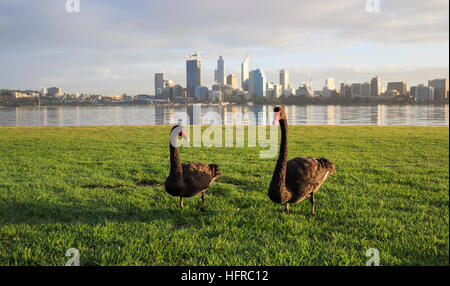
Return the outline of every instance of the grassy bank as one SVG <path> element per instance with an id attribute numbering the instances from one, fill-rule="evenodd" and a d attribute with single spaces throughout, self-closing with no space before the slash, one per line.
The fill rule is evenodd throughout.
<path id="1" fill-rule="evenodd" d="M 0 128 L 0 265 L 65 265 L 65 251 L 72 247 L 80 250 L 82 265 L 365 265 L 365 250 L 376 247 L 380 252 L 382 265 L 449 265 L 449 127 L 323 127 L 291 126 L 289 136 L 289 158 L 300 156 L 326 157 L 337 165 L 337 171 L 322 187 L 316 197 L 316 217 L 308 218 L 310 204 L 306 201 L 292 206 L 292 214 L 284 214 L 282 206 L 271 203 L 266 194 L 276 159 L 259 159 L 258 148 L 184 148 L 179 150 L 183 161 L 193 160 L 219 164 L 223 176 L 209 189 L 206 201 L 207 213 L 200 212 L 201 198 L 185 199 L 185 210 L 178 209 L 178 199 L 167 195 L 162 184 L 169 171 L 168 127 L 9 128 Z"/>

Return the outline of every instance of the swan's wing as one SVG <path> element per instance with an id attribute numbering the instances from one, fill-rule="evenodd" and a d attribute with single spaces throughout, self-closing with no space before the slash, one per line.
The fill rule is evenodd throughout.
<path id="1" fill-rule="evenodd" d="M 301 157 L 297 157 L 287 162 L 287 167 L 286 180 L 289 185 L 289 181 L 294 182 L 298 184 L 304 184 L 319 185 L 323 183 L 334 171 L 334 164 L 325 159 L 320 159 Z"/>
<path id="2" fill-rule="evenodd" d="M 208 188 L 212 182 L 214 177 L 213 171 L 210 166 L 210 165 L 199 162 L 187 162 L 182 164 L 184 181 L 187 187 L 191 189 L 200 191 Z"/>

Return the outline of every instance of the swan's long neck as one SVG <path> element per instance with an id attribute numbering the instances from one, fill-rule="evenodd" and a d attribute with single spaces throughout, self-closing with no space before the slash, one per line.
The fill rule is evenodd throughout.
<path id="1" fill-rule="evenodd" d="M 286 175 L 287 157 L 288 153 L 287 146 L 288 144 L 287 139 L 288 135 L 287 133 L 288 125 L 286 119 L 280 119 L 279 124 L 280 122 L 281 134 L 281 139 L 279 155 L 277 162 L 270 185 L 269 194 L 272 200 L 281 202 L 285 200 L 287 195 L 286 192 L 287 192 L 285 183 Z"/>
<path id="2" fill-rule="evenodd" d="M 170 176 L 178 176 L 182 175 L 182 171 L 181 162 L 178 151 L 178 148 L 171 145 L 170 143 Z M 177 139 L 176 139 L 174 140 L 173 140 L 175 145 L 177 146 Z"/>

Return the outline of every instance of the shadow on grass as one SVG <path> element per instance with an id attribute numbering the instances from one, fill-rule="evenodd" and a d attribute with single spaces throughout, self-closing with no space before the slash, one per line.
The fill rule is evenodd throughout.
<path id="1" fill-rule="evenodd" d="M 0 200 L 0 224 L 26 224 L 30 225 L 53 224 L 57 223 L 66 224 L 80 223 L 94 225 L 107 222 L 116 222 L 120 223 L 135 222 L 146 222 L 163 221 L 170 222 L 178 228 L 188 227 L 201 228 L 210 224 L 219 211 L 215 210 L 209 210 L 208 207 L 206 212 L 202 212 L 195 203 L 182 209 L 178 208 L 173 204 L 168 205 L 161 208 L 149 209 L 140 209 L 136 207 L 120 205 L 103 206 L 93 205 L 85 206 L 68 205 L 47 202 L 43 201 L 31 202 L 26 202 L 10 201 Z"/>

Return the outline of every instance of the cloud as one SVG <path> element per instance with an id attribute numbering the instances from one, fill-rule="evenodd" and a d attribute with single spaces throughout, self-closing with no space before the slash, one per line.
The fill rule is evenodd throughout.
<path id="1" fill-rule="evenodd" d="M 200 51 L 204 60 L 205 82 L 211 84 L 215 61 L 220 53 L 226 57 L 228 71 L 238 73 L 240 62 L 247 51 L 251 53 L 251 63 L 269 71 L 284 67 L 293 69 L 307 65 L 317 69 L 333 71 L 333 66 L 353 65 L 365 70 L 379 66 L 393 66 L 398 68 L 397 72 L 406 80 L 413 80 L 406 70 L 409 65 L 419 70 L 425 67 L 435 68 L 436 72 L 448 67 L 449 1 L 381 0 L 380 13 L 368 13 L 365 9 L 366 0 L 318 1 L 281 0 L 274 1 L 238 0 L 219 1 L 215 0 L 155 0 L 149 1 L 81 0 L 81 13 L 66 14 L 64 1 L 44 0 L 0 0 L 0 60 L 3 68 L 0 72 L 0 86 L 14 88 L 37 88 L 43 85 L 60 85 L 66 89 L 83 90 L 94 92 L 153 92 L 153 73 L 162 71 L 184 86 L 185 54 L 191 51 Z M 329 73 L 324 79 L 331 75 L 337 78 L 344 76 Z M 352 70 L 356 78 L 361 70 Z M 442 76 L 449 76 L 446 70 Z M 340 69 L 335 72 L 346 72 Z"/>

